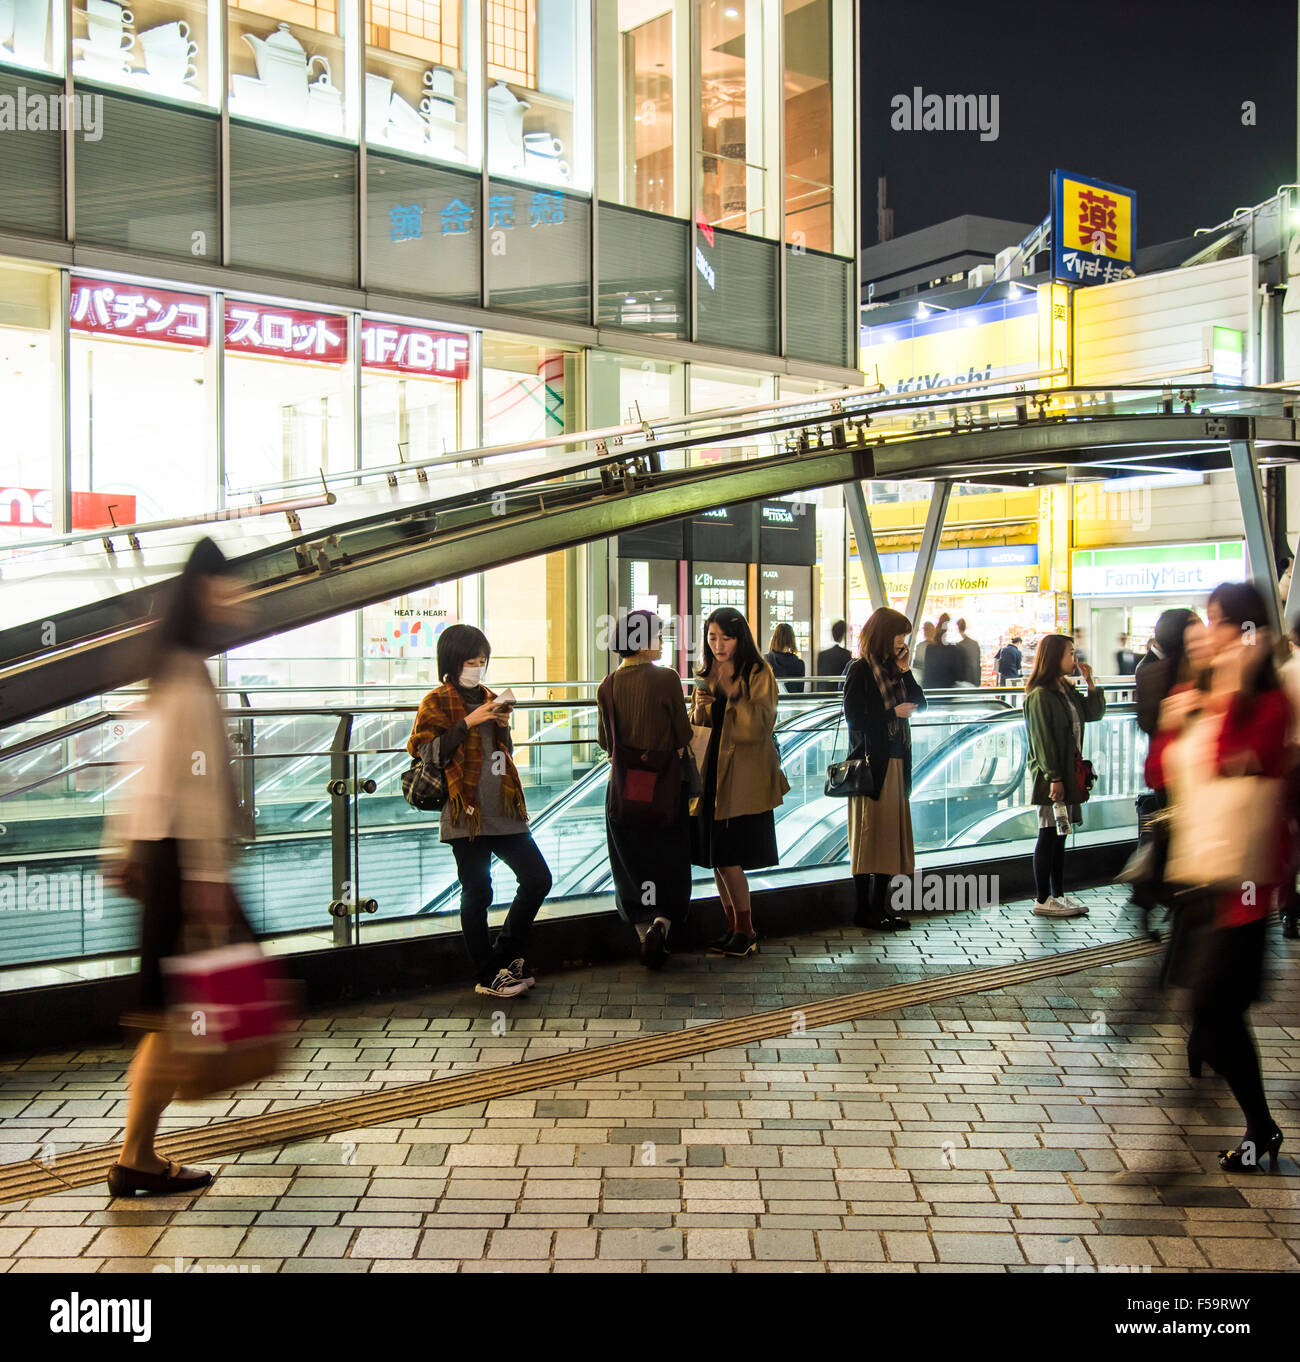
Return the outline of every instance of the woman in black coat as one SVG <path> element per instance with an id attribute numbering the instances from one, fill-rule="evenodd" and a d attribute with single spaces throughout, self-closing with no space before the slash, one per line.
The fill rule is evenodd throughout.
<path id="1" fill-rule="evenodd" d="M 889 906 L 889 885 L 894 876 L 912 876 L 915 865 L 910 809 L 911 769 L 910 715 L 926 706 L 925 696 L 912 674 L 906 638 L 912 631 L 911 621 L 897 611 L 881 607 L 870 617 L 859 639 L 859 657 L 851 665 L 846 676 L 844 706 L 851 753 L 868 761 L 874 791 L 870 797 L 853 796 L 848 800 L 850 857 L 857 895 L 856 925 L 887 931 L 905 930 L 911 926 Z"/>

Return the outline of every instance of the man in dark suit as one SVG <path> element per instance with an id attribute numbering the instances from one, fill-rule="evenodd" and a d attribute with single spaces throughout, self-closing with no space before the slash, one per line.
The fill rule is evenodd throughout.
<path id="1" fill-rule="evenodd" d="M 833 646 L 819 653 L 816 660 L 815 675 L 825 677 L 842 677 L 851 660 L 851 652 L 842 645 L 848 629 L 844 620 L 836 620 L 831 627 Z M 814 689 L 824 692 L 834 692 L 842 689 L 842 682 L 837 684 L 824 682 L 817 685 Z"/>

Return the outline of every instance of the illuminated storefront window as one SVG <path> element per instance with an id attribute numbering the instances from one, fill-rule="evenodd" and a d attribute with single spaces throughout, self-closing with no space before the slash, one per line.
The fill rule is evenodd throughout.
<path id="1" fill-rule="evenodd" d="M 746 0 L 703 0 L 701 7 L 701 99 L 702 145 L 698 168 L 701 215 L 711 226 L 771 238 L 779 236 L 779 225 L 769 183 L 771 171 L 778 164 L 779 111 L 767 97 L 772 84 L 767 75 L 779 43 L 778 13 L 773 5 L 761 6 Z"/>
<path id="2" fill-rule="evenodd" d="M 229 109 L 232 116 L 339 137 L 355 137 L 355 111 L 348 82 L 353 39 L 353 5 L 325 0 L 230 0 L 228 41 L 230 77 Z"/>
<path id="3" fill-rule="evenodd" d="M 25 537 L 41 539 L 64 529 L 59 461 L 60 399 L 58 300 L 59 278 L 58 271 L 0 263 L 0 408 L 4 413 L 6 438 L 0 446 L 0 543 Z M 77 511 L 88 512 L 87 506 L 74 506 L 73 524 L 77 525 Z"/>
<path id="4" fill-rule="evenodd" d="M 454 163 L 477 166 L 481 163 L 482 105 L 481 52 L 478 5 L 461 6 L 454 0 L 366 0 L 366 43 L 365 138 L 374 145 Z"/>
<path id="5" fill-rule="evenodd" d="M 64 69 L 65 29 L 64 6 L 56 0 L 0 0 L 0 66 L 11 66 L 54 74 L 62 74 Z M 87 0 L 93 8 L 98 0 Z"/>
<path id="6" fill-rule="evenodd" d="M 850 256 L 853 252 L 853 51 L 853 20 L 851 0 L 784 0 L 784 46 L 785 235 L 787 243 L 812 250 Z"/>
<path id="7" fill-rule="evenodd" d="M 132 92 L 190 103 L 216 104 L 220 84 L 221 57 L 220 34 L 221 4 L 204 0 L 85 0 L 84 7 L 73 6 L 73 74 L 80 79 L 122 87 Z"/>
<path id="8" fill-rule="evenodd" d="M 462 395 L 470 375 L 471 337 L 465 333 L 441 331 L 393 321 L 364 317 L 361 322 L 361 359 L 362 465 L 379 466 L 424 462 L 475 444 L 472 433 L 462 429 Z"/>
<path id="9" fill-rule="evenodd" d="M 227 480 L 234 491 L 355 467 L 352 422 L 354 383 L 349 357 L 349 320 L 346 315 L 311 311 L 296 307 L 227 297 L 225 304 L 225 431 Z"/>
<path id="10" fill-rule="evenodd" d="M 91 525 L 132 523 L 215 510 L 220 502 L 216 452 L 214 309 L 211 295 L 73 275 L 70 282 L 70 416 L 71 484 L 75 519 L 78 494 L 96 494 L 87 507 Z"/>
<path id="11" fill-rule="evenodd" d="M 619 0 L 597 9 L 598 80 L 602 116 L 597 130 L 600 196 L 607 201 L 666 215 L 688 216 L 689 187 L 685 179 L 690 161 L 685 151 L 688 133 L 689 7 L 685 0 Z"/>
<path id="12" fill-rule="evenodd" d="M 487 73 L 488 164 L 493 176 L 585 190 L 591 186 L 590 5 L 576 0 L 488 0 Z"/>

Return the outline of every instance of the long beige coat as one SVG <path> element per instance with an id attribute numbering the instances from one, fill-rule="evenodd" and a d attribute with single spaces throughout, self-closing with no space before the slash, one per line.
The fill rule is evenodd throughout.
<path id="1" fill-rule="evenodd" d="M 751 676 L 748 696 L 728 700 L 718 755 L 717 791 L 714 814 L 718 820 L 765 812 L 779 806 L 790 787 L 781 770 L 779 756 L 773 736 L 778 692 L 776 680 L 771 668 L 765 663 Z M 709 682 L 701 681 L 692 695 L 691 724 L 710 728 L 712 707 L 715 697 Z"/>

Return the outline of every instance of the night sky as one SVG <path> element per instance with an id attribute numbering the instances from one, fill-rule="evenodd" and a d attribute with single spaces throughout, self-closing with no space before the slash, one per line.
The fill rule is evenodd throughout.
<path id="1" fill-rule="evenodd" d="M 1055 166 L 1137 190 L 1139 247 L 1190 235 L 1272 195 L 1280 184 L 1296 181 L 1297 10 L 1295 0 L 1179 0 L 1104 0 L 1100 3 L 1012 3 L 1008 0 L 902 0 L 891 4 L 862 0 L 862 73 L 863 243 L 876 242 L 876 178 L 886 174 L 896 236 L 966 213 L 1036 224 L 1049 210 L 1049 174 Z M 999 94 L 999 138 L 985 143 L 971 132 L 893 132 L 891 98 L 919 86 L 928 94 Z M 1242 126 L 1244 100 L 1256 101 L 1256 127 Z"/>

